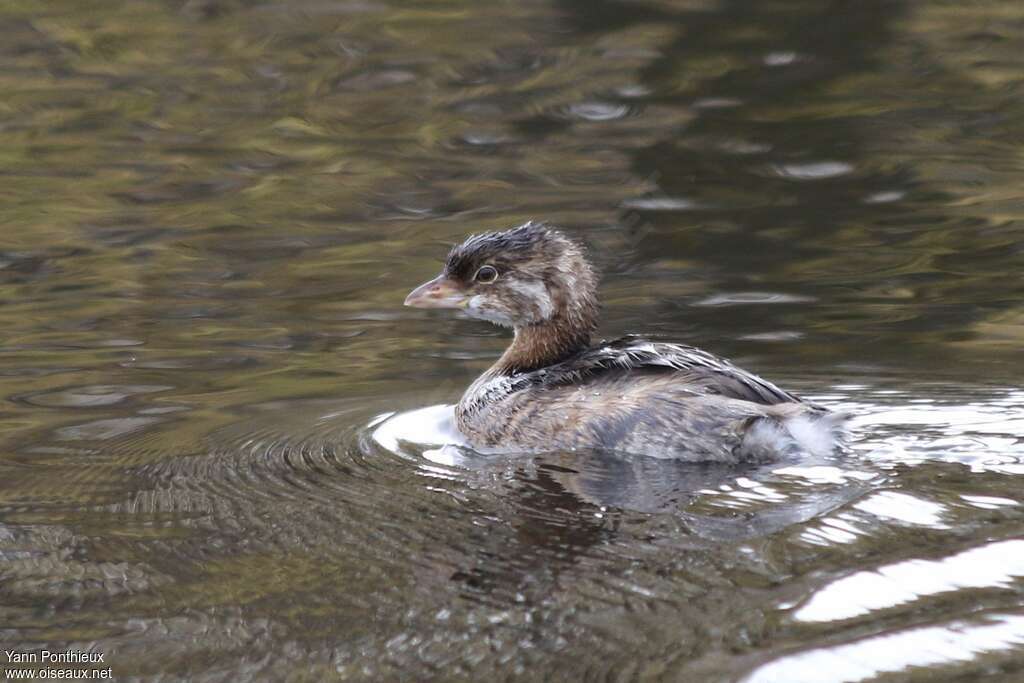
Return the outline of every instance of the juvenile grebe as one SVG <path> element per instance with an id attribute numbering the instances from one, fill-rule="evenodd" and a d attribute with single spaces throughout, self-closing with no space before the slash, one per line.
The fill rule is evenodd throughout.
<path id="1" fill-rule="evenodd" d="M 456 424 L 473 447 L 522 451 L 544 451 L 585 448 L 695 461 L 734 462 L 770 459 L 792 449 L 829 453 L 837 447 L 843 417 L 794 395 L 705 351 L 685 345 L 649 342 L 633 336 L 591 346 L 591 337 L 597 326 L 596 277 L 580 246 L 562 233 L 542 224 L 532 222 L 509 230 L 472 236 L 451 251 L 441 275 L 415 289 L 405 300 L 407 307 L 460 309 L 470 316 L 514 329 L 514 341 L 496 363 L 468 387 L 456 409 Z"/>

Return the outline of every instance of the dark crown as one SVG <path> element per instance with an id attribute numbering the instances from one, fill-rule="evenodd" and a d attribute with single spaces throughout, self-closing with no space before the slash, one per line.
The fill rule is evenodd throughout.
<path id="1" fill-rule="evenodd" d="M 556 256 L 573 243 L 561 233 L 543 223 L 531 221 L 525 224 L 505 231 L 484 233 L 470 236 L 461 244 L 453 248 L 447 258 L 445 269 L 447 275 L 465 280 L 473 276 L 477 269 L 486 262 L 501 269 L 506 268 L 515 263 L 543 256 Z"/>

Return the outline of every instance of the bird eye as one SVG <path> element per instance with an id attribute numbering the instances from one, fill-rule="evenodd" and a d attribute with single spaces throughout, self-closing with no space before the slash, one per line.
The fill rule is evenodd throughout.
<path id="1" fill-rule="evenodd" d="M 498 276 L 498 272 L 493 266 L 485 265 L 478 270 L 474 277 L 474 280 L 481 283 L 491 283 L 497 280 Z"/>

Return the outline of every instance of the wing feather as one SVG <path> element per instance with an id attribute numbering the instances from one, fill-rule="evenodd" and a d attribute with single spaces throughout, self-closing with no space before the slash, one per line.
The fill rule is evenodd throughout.
<path id="1" fill-rule="evenodd" d="M 609 342 L 599 344 L 558 365 L 517 378 L 529 384 L 542 384 L 550 386 L 594 380 L 606 375 L 627 372 L 650 373 L 679 372 L 681 382 L 693 385 L 695 390 L 765 405 L 788 403 L 806 403 L 802 399 L 766 380 L 739 368 L 728 361 L 695 347 L 680 344 L 653 342 L 632 335 Z"/>

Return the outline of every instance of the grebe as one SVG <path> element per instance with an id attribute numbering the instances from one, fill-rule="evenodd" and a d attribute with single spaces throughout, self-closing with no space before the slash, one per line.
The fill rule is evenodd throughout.
<path id="1" fill-rule="evenodd" d="M 471 317 L 514 329 L 514 340 L 502 356 L 467 389 L 455 409 L 456 425 L 474 448 L 533 452 L 571 449 L 595 449 L 700 462 L 764 461 L 795 451 L 825 454 L 841 446 L 843 415 L 829 411 L 705 351 L 686 345 L 652 342 L 633 336 L 592 345 L 590 340 L 597 326 L 596 276 L 580 245 L 559 231 L 541 223 L 533 222 L 508 230 L 472 236 L 451 250 L 441 274 L 408 294 L 405 306 L 459 309 Z"/>

